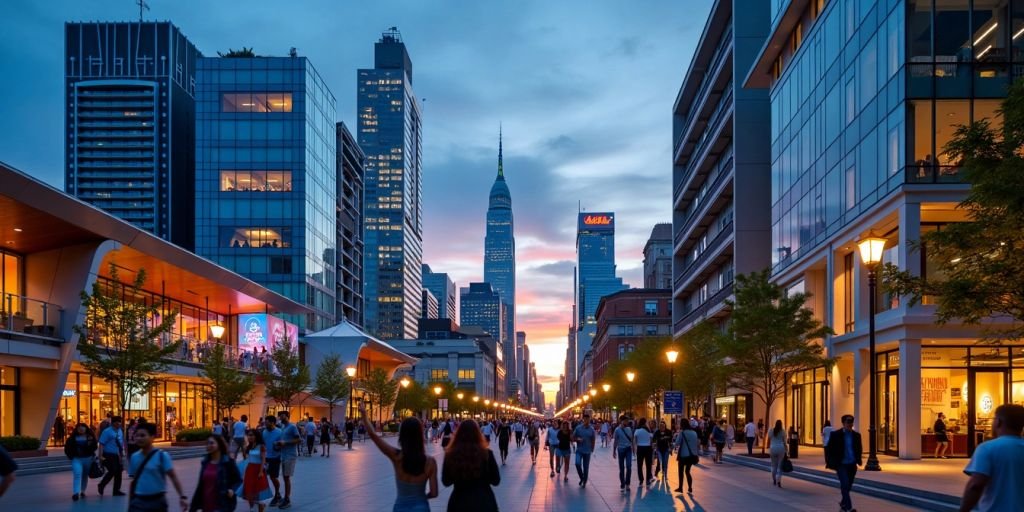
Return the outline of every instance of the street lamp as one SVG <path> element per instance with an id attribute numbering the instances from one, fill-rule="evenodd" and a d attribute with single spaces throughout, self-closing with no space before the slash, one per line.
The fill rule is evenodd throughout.
<path id="1" fill-rule="evenodd" d="M 411 382 L 407 377 L 403 377 L 400 381 L 401 386 L 404 388 L 408 388 Z"/>
<path id="2" fill-rule="evenodd" d="M 632 371 L 626 371 L 626 377 L 628 384 L 628 391 L 630 407 L 630 413 L 634 412 L 633 411 L 633 403 L 632 388 L 633 390 L 632 384 L 636 378 L 636 374 Z"/>
<path id="3" fill-rule="evenodd" d="M 605 397 L 607 408 L 608 418 L 612 420 L 611 413 L 611 403 L 609 399 Z M 603 391 L 607 394 L 611 390 L 611 385 L 608 383 L 603 383 L 602 386 Z"/>
<path id="4" fill-rule="evenodd" d="M 869 457 L 864 467 L 865 471 L 881 471 L 877 456 L 877 445 L 876 430 L 877 416 L 876 373 L 877 369 L 875 319 L 877 276 L 876 269 L 882 258 L 882 254 L 887 240 L 870 233 L 867 237 L 859 241 L 858 246 L 862 261 L 868 269 L 869 301 L 869 310 L 868 314 L 869 324 L 869 398 L 870 405 L 869 418 Z"/>
<path id="5" fill-rule="evenodd" d="M 670 349 L 665 352 L 670 368 L 670 383 L 669 390 L 674 391 L 674 367 L 679 355 L 679 351 L 674 349 Z M 670 424 L 674 425 L 674 413 L 669 415 L 670 417 Z"/>
<path id="6" fill-rule="evenodd" d="M 353 366 L 348 366 L 346 369 L 347 376 L 349 377 L 349 385 L 350 389 L 349 400 L 349 411 L 348 418 L 354 417 L 353 404 L 354 390 L 355 384 L 356 368 Z"/>

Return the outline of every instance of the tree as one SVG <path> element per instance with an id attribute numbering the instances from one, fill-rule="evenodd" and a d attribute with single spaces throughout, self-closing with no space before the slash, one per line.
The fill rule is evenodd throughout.
<path id="1" fill-rule="evenodd" d="M 408 387 L 398 389 L 394 407 L 397 411 L 408 411 L 414 415 L 420 415 L 423 411 L 431 408 L 434 402 L 431 397 L 432 392 L 417 382 L 413 380 Z"/>
<path id="2" fill-rule="evenodd" d="M 378 421 L 382 421 L 382 410 L 387 407 L 392 406 L 395 402 L 398 383 L 388 377 L 387 373 L 382 368 L 373 368 L 363 382 L 364 388 L 372 407 L 375 403 L 377 405 Z"/>
<path id="3" fill-rule="evenodd" d="M 832 334 L 832 330 L 821 323 L 805 305 L 810 295 L 806 293 L 787 294 L 781 285 L 771 282 L 768 269 L 736 276 L 735 299 L 726 301 L 732 310 L 728 333 L 722 340 L 722 354 L 732 359 L 727 367 L 730 385 L 755 395 L 766 407 L 766 425 L 771 425 L 770 417 L 772 405 L 784 395 L 786 374 L 800 370 L 827 365 L 832 361 L 824 356 L 822 345 L 816 341 Z"/>
<path id="4" fill-rule="evenodd" d="M 110 280 L 97 280 L 92 287 L 92 294 L 82 291 L 81 299 L 86 312 L 85 324 L 72 326 L 80 338 L 78 345 L 82 364 L 92 375 L 112 383 L 117 392 L 119 410 L 123 413 L 133 396 L 147 392 L 156 383 L 158 374 L 169 369 L 165 359 L 180 350 L 181 341 L 170 341 L 178 311 L 163 314 L 159 302 L 147 303 L 124 299 L 128 297 L 142 297 L 146 295 L 143 290 L 146 279 L 144 269 L 140 269 L 130 284 L 121 283 L 116 265 L 110 264 Z"/>
<path id="5" fill-rule="evenodd" d="M 605 372 L 606 379 L 611 386 L 608 397 L 602 399 L 601 405 L 615 405 L 621 409 L 640 406 L 645 410 L 647 405 L 653 400 L 656 405 L 660 402 L 661 391 L 668 388 L 670 384 L 669 365 L 665 353 L 671 346 L 671 338 L 658 336 L 645 339 L 634 348 L 624 359 L 611 362 Z M 629 383 L 625 376 L 628 371 L 634 372 L 635 378 L 633 383 Z M 599 388 L 599 394 L 603 392 Z"/>
<path id="6" fill-rule="evenodd" d="M 690 410 L 704 410 L 709 401 L 710 396 L 716 388 L 723 387 L 726 379 L 726 368 L 723 362 L 724 356 L 722 352 L 722 333 L 708 321 L 703 321 L 678 339 L 677 344 L 680 353 L 679 362 L 682 368 L 676 371 L 676 387 L 683 393 Z"/>
<path id="7" fill-rule="evenodd" d="M 252 47 L 247 48 L 243 46 L 240 50 L 229 49 L 225 54 L 219 51 L 217 53 L 219 57 L 226 58 L 254 58 L 258 56 L 254 52 Z"/>
<path id="8" fill-rule="evenodd" d="M 271 347 L 269 368 L 261 368 L 260 375 L 266 387 L 266 395 L 285 408 L 289 408 L 293 400 L 310 385 L 311 381 L 309 367 L 303 364 L 297 351 L 293 349 L 289 340 L 284 338 Z"/>
<path id="9" fill-rule="evenodd" d="M 333 423 L 333 409 L 335 405 L 348 397 L 351 389 L 350 382 L 339 355 L 333 354 L 323 359 L 316 373 L 314 384 L 313 393 L 329 404 L 329 420 Z"/>
<path id="10" fill-rule="evenodd" d="M 1024 254 L 1024 150 L 1024 81 L 1018 80 L 1010 88 L 1008 95 L 997 112 L 1002 118 L 1001 129 L 998 120 L 983 119 L 966 126 L 959 126 L 944 150 L 952 161 L 960 162 L 963 176 L 972 187 L 957 209 L 966 215 L 967 221 L 943 225 L 940 229 L 922 234 L 921 240 L 911 246 L 914 251 L 925 251 L 930 276 L 918 276 L 889 263 L 883 270 L 883 284 L 892 293 L 909 296 L 911 306 L 920 303 L 926 295 L 936 300 L 936 322 L 942 324 L 957 319 L 968 325 L 977 325 L 987 320 L 1000 318 L 1013 320 L 1012 324 L 987 323 L 982 329 L 984 336 L 994 341 L 1020 339 L 1024 334 Z"/>
<path id="11" fill-rule="evenodd" d="M 225 410 L 229 416 L 233 409 L 250 401 L 254 385 L 254 380 L 252 376 L 238 370 L 233 363 L 232 358 L 228 357 L 224 345 L 214 344 L 205 362 L 204 368 L 200 372 L 200 376 L 210 380 L 210 387 L 202 391 L 203 397 L 214 402 L 216 412 L 221 415 Z"/>

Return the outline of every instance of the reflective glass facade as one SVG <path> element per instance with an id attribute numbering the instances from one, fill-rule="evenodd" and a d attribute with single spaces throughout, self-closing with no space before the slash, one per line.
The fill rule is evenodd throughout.
<path id="1" fill-rule="evenodd" d="M 578 316 L 577 320 L 576 361 L 582 364 L 585 354 L 590 350 L 596 331 L 596 312 L 601 298 L 627 288 L 620 278 L 615 276 L 615 272 L 614 213 L 607 212 L 599 213 L 580 213 L 578 217 L 577 251 L 576 308 Z"/>
<path id="2" fill-rule="evenodd" d="M 515 294 L 516 286 L 514 221 L 511 196 L 503 172 L 503 160 L 501 139 L 499 134 L 498 173 L 489 195 L 489 206 L 486 216 L 486 225 L 484 267 L 484 280 L 490 283 L 506 305 L 506 316 L 503 339 L 507 369 L 507 389 L 513 392 L 519 388 L 521 363 L 521 354 L 512 338 L 515 328 Z"/>
<path id="3" fill-rule="evenodd" d="M 412 65 L 405 47 L 396 31 L 385 33 L 375 47 L 375 68 L 358 70 L 358 143 L 366 155 L 364 239 L 365 247 L 365 328 L 382 339 L 415 339 L 417 332 L 417 321 L 421 314 L 422 292 L 421 268 L 422 260 L 422 145 L 420 105 L 412 87 Z"/>
<path id="4" fill-rule="evenodd" d="M 260 58 L 200 58 L 197 89 L 196 200 L 196 252 L 296 301 L 311 306 L 317 313 L 289 320 L 309 330 L 321 330 L 334 324 L 336 308 L 336 148 L 335 99 L 309 61 L 304 57 Z"/>

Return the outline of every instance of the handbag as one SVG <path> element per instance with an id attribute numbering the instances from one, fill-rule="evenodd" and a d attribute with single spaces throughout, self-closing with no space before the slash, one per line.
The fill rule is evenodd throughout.
<path id="1" fill-rule="evenodd" d="M 791 461 L 788 456 L 785 456 L 781 464 L 781 471 L 784 473 L 790 473 L 794 471 L 794 467 Z"/>
<path id="2" fill-rule="evenodd" d="M 94 457 L 88 470 L 88 477 L 92 479 L 97 479 L 103 477 L 105 473 L 105 469 Z"/>
<path id="3" fill-rule="evenodd" d="M 685 446 L 687 451 L 688 455 L 684 457 L 680 452 L 679 456 L 679 460 L 685 464 L 694 465 L 699 464 L 699 456 L 692 453 L 687 440 L 684 434 L 680 432 L 681 445 Z"/>

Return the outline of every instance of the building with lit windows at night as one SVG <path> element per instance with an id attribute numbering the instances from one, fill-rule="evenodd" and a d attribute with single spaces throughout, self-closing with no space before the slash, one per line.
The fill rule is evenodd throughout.
<path id="1" fill-rule="evenodd" d="M 398 31 L 392 27 L 375 45 L 374 69 L 358 69 L 357 140 L 366 157 L 364 229 L 365 261 L 364 273 L 365 325 L 368 331 L 385 340 L 415 338 L 421 311 L 423 218 L 422 213 L 422 159 L 421 108 L 412 86 L 413 71 L 411 59 Z"/>
<path id="2" fill-rule="evenodd" d="M 515 297 L 516 283 L 514 221 L 511 196 L 504 174 L 501 134 L 499 133 L 498 168 L 496 177 L 489 194 L 489 205 L 486 217 L 486 229 L 484 259 L 484 278 L 500 296 L 505 305 L 506 315 L 502 341 L 505 348 L 505 360 L 508 373 L 506 386 L 510 393 L 517 393 L 522 387 L 521 351 L 514 339 L 515 327 Z"/>
<path id="3" fill-rule="evenodd" d="M 574 367 L 576 392 L 584 391 L 587 383 L 592 382 L 592 373 L 582 371 L 586 356 L 591 349 L 597 329 L 596 315 L 598 306 L 603 297 L 628 288 L 620 277 L 616 277 L 615 250 L 615 214 L 610 212 L 583 212 L 578 215 L 576 286 L 576 308 L 575 363 Z"/>

